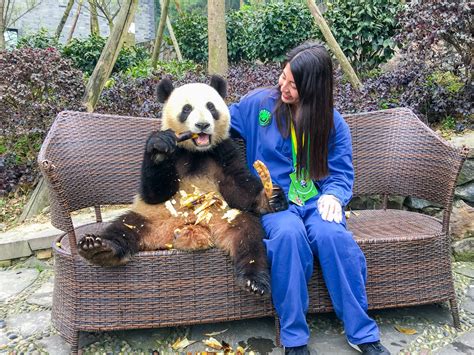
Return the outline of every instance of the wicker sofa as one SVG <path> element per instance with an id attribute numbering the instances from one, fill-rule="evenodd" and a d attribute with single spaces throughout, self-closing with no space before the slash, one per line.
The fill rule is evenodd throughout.
<path id="1" fill-rule="evenodd" d="M 53 245 L 55 260 L 55 279 L 52 316 L 53 324 L 70 344 L 74 353 L 78 351 L 79 332 L 162 327 L 275 316 L 270 297 L 258 297 L 241 290 L 234 282 L 230 259 L 217 249 L 194 253 L 179 252 L 175 250 L 138 253 L 125 267 L 105 268 L 90 265 L 77 254 L 76 241 L 84 233 L 100 230 L 107 224 L 102 221 L 100 205 L 129 204 L 137 190 L 144 142 L 150 131 L 159 128 L 160 122 L 156 119 L 93 114 L 78 112 L 61 112 L 53 124 L 39 153 L 39 164 L 50 189 L 52 224 L 66 233 Z M 449 225 L 455 182 L 468 150 L 456 150 L 439 138 L 408 109 L 392 109 L 344 116 L 352 132 L 355 175 L 354 196 L 377 194 L 383 196 L 383 209 L 358 211 L 349 217 L 348 226 L 366 255 L 368 267 L 367 293 L 370 309 L 406 306 L 449 301 L 455 325 L 460 325 L 451 271 Z M 418 197 L 441 204 L 445 208 L 442 220 L 413 212 L 387 209 L 387 198 L 392 195 Z M 310 286 L 310 312 L 330 312 L 332 308 L 319 268 L 317 262 Z M 95 206 L 96 222 L 76 228 L 73 224 L 70 213 L 79 209 Z M 279 329 L 276 321 L 277 339 L 279 343 Z"/>

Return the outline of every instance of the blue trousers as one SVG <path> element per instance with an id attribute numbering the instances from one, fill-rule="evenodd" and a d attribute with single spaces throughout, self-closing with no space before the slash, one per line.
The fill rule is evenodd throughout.
<path id="1" fill-rule="evenodd" d="M 336 314 L 343 322 L 346 336 L 351 343 L 358 344 L 380 340 L 376 322 L 367 315 L 367 300 L 365 288 L 366 280 L 366 261 L 363 253 L 345 226 L 345 218 L 341 224 L 322 220 L 317 209 L 316 199 L 310 199 L 304 207 L 291 204 L 288 210 L 263 216 L 262 222 L 268 237 L 265 241 L 271 272 L 272 296 L 274 305 L 280 320 L 282 344 L 287 347 L 301 346 L 308 343 L 310 335 L 306 319 L 309 302 L 307 285 L 312 275 L 314 256 L 319 259 L 324 279 Z"/>

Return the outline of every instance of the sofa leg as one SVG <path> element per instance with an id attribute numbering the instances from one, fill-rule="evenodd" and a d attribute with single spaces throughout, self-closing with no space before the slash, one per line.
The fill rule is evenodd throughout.
<path id="1" fill-rule="evenodd" d="M 456 298 L 454 298 L 449 300 L 451 311 L 453 319 L 454 327 L 458 329 L 462 328 L 461 327 L 460 322 L 459 312 Z"/>
<path id="2" fill-rule="evenodd" d="M 79 347 L 79 338 L 80 332 L 78 331 L 76 331 L 72 338 L 71 344 L 71 354 L 74 355 L 78 355 Z"/>
<path id="3" fill-rule="evenodd" d="M 276 338 L 276 346 L 278 347 L 282 347 L 282 345 L 280 339 L 280 324 L 278 316 L 275 316 L 275 320 Z"/>

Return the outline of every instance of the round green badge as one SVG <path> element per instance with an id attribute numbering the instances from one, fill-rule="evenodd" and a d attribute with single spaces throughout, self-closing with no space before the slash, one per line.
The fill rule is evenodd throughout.
<path id="1" fill-rule="evenodd" d="M 271 120 L 271 114 L 268 110 L 264 109 L 261 109 L 259 113 L 259 124 L 262 126 L 266 126 L 270 124 Z"/>

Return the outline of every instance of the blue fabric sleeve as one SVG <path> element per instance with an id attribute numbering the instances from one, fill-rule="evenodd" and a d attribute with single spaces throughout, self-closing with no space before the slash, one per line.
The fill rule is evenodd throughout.
<path id="1" fill-rule="evenodd" d="M 241 102 L 232 104 L 229 108 L 230 113 L 231 117 L 231 133 L 234 137 L 236 132 L 239 135 L 245 140 L 247 140 L 246 137 L 247 130 L 246 123 L 248 120 L 246 116 L 245 107 L 240 107 L 246 105 Z"/>
<path id="2" fill-rule="evenodd" d="M 352 161 L 352 141 L 349 127 L 340 114 L 336 110 L 334 114 L 335 131 L 331 134 L 328 160 L 329 176 L 323 179 L 318 182 L 321 189 L 322 194 L 331 194 L 338 198 L 344 207 L 349 203 L 352 197 L 352 191 L 354 179 L 354 171 Z"/>

